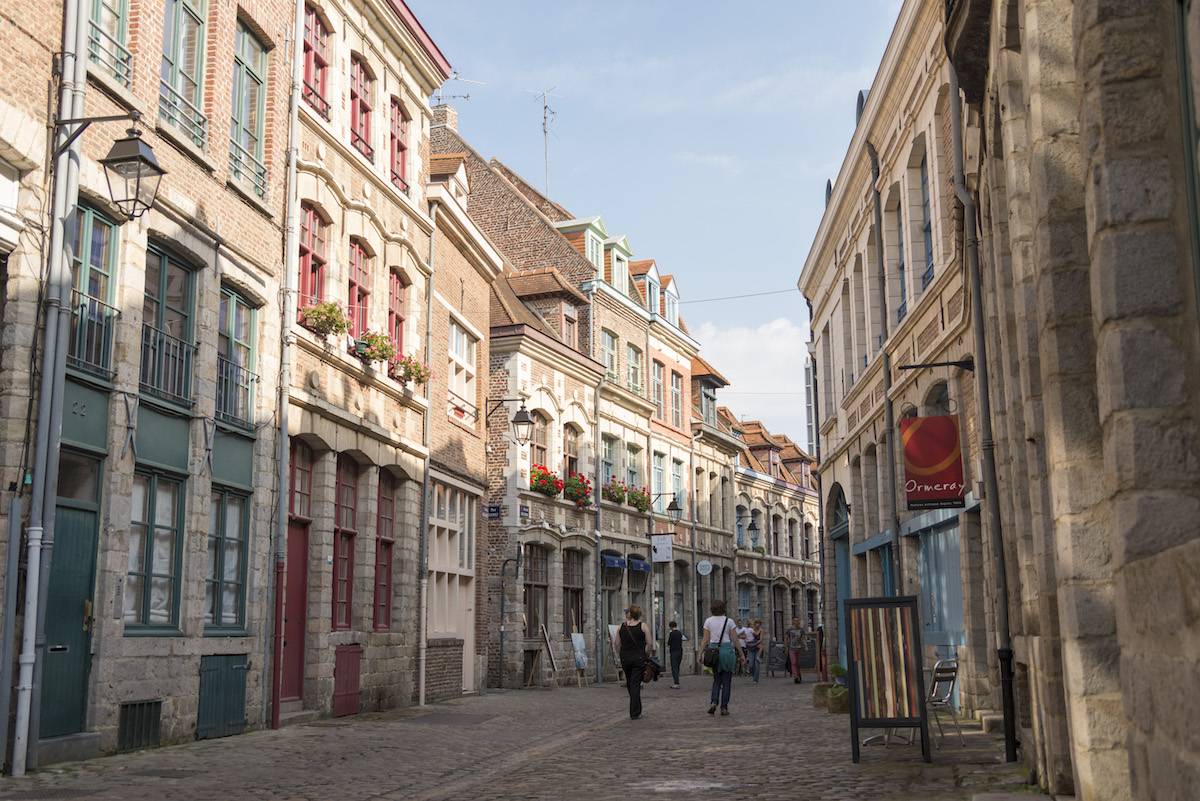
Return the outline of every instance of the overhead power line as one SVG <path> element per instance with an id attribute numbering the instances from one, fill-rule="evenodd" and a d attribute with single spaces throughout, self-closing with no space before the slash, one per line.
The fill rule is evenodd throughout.
<path id="1" fill-rule="evenodd" d="M 745 294 L 692 300 L 680 300 L 679 304 L 698 303 L 703 303 L 730 300 L 750 298 L 799 292 L 797 288 L 793 287 L 788 289 L 758 292 Z"/>

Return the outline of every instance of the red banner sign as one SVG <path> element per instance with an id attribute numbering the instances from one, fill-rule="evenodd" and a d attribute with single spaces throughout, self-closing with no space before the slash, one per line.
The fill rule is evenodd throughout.
<path id="1" fill-rule="evenodd" d="M 965 507 L 965 490 L 958 422 L 957 416 L 934 416 L 902 419 L 900 425 L 905 467 L 905 492 L 908 510 Z"/>

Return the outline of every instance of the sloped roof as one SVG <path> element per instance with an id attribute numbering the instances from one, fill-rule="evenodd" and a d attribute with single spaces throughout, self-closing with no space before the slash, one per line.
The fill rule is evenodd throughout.
<path id="1" fill-rule="evenodd" d="M 585 304 L 589 301 L 582 293 L 568 283 L 557 270 L 551 267 L 517 273 L 509 276 L 508 281 L 513 292 L 519 298 L 531 297 L 543 295 L 566 295 L 579 304 Z"/>
<path id="2" fill-rule="evenodd" d="M 465 160 L 466 156 L 465 152 L 453 152 L 430 155 L 429 168 L 431 176 L 452 174 L 456 172 Z"/>
<path id="3" fill-rule="evenodd" d="M 492 284 L 492 291 L 490 303 L 490 326 L 498 326 L 519 324 L 529 326 L 557 339 L 559 335 L 549 324 L 520 300 L 511 287 L 510 280 L 515 276 L 511 274 L 499 275 Z"/>
<path id="4" fill-rule="evenodd" d="M 501 173 L 536 207 L 552 221 L 556 223 L 573 220 L 573 215 L 556 202 L 548 198 L 534 187 L 519 174 L 498 159 L 493 157 L 490 161 L 490 165 L 496 170 Z"/>
<path id="5" fill-rule="evenodd" d="M 639 260 L 630 260 L 629 264 L 630 276 L 639 276 L 647 274 L 655 265 L 655 259 L 641 259 Z"/>
<path id="6" fill-rule="evenodd" d="M 698 355 L 692 357 L 691 370 L 692 377 L 709 377 L 713 379 L 722 386 L 729 386 L 729 381 L 705 360 Z"/>

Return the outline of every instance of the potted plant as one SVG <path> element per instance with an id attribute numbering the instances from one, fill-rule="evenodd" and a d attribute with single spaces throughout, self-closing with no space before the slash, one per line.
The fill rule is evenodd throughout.
<path id="1" fill-rule="evenodd" d="M 830 713 L 839 714 L 844 714 L 849 712 L 849 696 L 848 687 L 841 685 L 834 685 L 829 689 L 826 703 L 827 709 Z"/>
<path id="2" fill-rule="evenodd" d="M 621 504 L 625 502 L 628 490 L 627 485 L 613 476 L 602 488 L 602 499 Z"/>
<path id="3" fill-rule="evenodd" d="M 638 511 L 645 513 L 650 509 L 651 503 L 651 496 L 647 487 L 638 488 L 634 487 L 628 487 L 627 490 L 626 502 Z"/>
<path id="4" fill-rule="evenodd" d="M 846 686 L 846 668 L 839 663 L 832 663 L 829 668 L 829 673 L 835 683 L 842 686 Z"/>
<path id="5" fill-rule="evenodd" d="M 530 474 L 530 489 L 551 498 L 557 497 L 564 487 L 564 482 L 552 471 L 543 465 L 536 464 L 531 467 Z"/>
<path id="6" fill-rule="evenodd" d="M 574 502 L 578 508 L 583 509 L 589 507 L 592 501 L 592 489 L 589 479 L 577 473 L 571 473 L 563 484 L 563 497 L 568 500 Z"/>
<path id="7" fill-rule="evenodd" d="M 366 362 L 381 361 L 390 361 L 396 356 L 396 348 L 388 335 L 379 332 L 365 331 L 354 342 L 355 355 Z"/>
<path id="8" fill-rule="evenodd" d="M 429 380 L 431 373 L 430 368 L 413 356 L 403 355 L 393 360 L 390 372 L 392 377 L 403 382 L 411 382 L 421 386 Z"/>
<path id="9" fill-rule="evenodd" d="M 307 329 L 320 336 L 343 334 L 349 332 L 350 322 L 340 306 L 332 301 L 322 301 L 304 308 L 301 312 L 301 322 Z"/>

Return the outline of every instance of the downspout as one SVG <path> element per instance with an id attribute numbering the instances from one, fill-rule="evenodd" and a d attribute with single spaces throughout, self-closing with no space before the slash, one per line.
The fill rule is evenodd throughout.
<path id="1" fill-rule="evenodd" d="M 699 630 L 702 624 L 699 618 L 699 590 L 696 567 L 697 563 L 697 538 L 696 523 L 698 504 L 698 495 L 696 490 L 694 458 L 696 443 L 702 435 L 702 431 L 693 435 L 689 452 L 689 479 L 692 487 L 691 494 L 692 500 L 690 512 L 691 516 L 690 535 L 691 557 L 691 572 L 689 579 L 693 589 L 693 599 L 692 603 L 694 631 L 693 649 L 699 641 Z M 686 622 L 686 615 L 682 615 L 682 620 Z"/>
<path id="2" fill-rule="evenodd" d="M 422 441 L 425 451 L 420 510 L 419 533 L 418 670 L 418 706 L 426 706 L 427 626 L 428 598 L 428 533 L 429 499 L 431 488 L 430 470 L 431 464 L 430 451 L 432 400 L 431 382 L 425 382 L 426 411 L 423 416 Z M 435 248 L 439 204 L 436 200 L 430 202 L 430 214 L 432 226 L 430 236 L 426 293 L 424 362 L 430 365 L 432 358 L 432 321 Z"/>
<path id="3" fill-rule="evenodd" d="M 594 487 L 597 494 L 594 501 L 595 571 L 596 589 L 595 593 L 596 603 L 594 616 L 596 632 L 596 683 L 603 683 L 602 653 L 605 642 L 601 608 L 603 599 L 602 580 L 602 518 L 601 501 L 603 489 L 600 471 L 602 441 L 600 416 L 601 402 L 601 391 L 606 377 L 602 370 L 595 386 L 594 401 L 594 422 L 595 433 L 594 440 L 596 471 Z M 593 310 L 590 310 L 588 319 L 589 339 L 589 348 L 591 339 Z M 594 289 L 589 299 L 594 299 Z"/>
<path id="4" fill-rule="evenodd" d="M 5 722 L 0 728 L 0 763 L 4 762 L 8 752 L 9 730 L 7 723 L 11 709 L 12 695 L 10 691 L 12 680 L 12 661 L 10 657 L 15 636 L 18 580 L 20 560 L 20 548 L 15 545 L 21 541 L 22 498 L 18 492 L 14 491 L 8 507 L 8 542 L 11 546 L 7 549 L 6 558 L 3 631 L 0 643 L 0 654 L 5 655 L 0 665 L 0 688 L 5 688 L 0 694 L 0 721 Z"/>
<path id="5" fill-rule="evenodd" d="M 812 365 L 812 375 L 811 388 L 814 419 L 813 424 L 815 434 L 813 444 L 817 470 L 815 474 L 817 486 L 818 502 L 817 548 L 818 552 L 819 576 L 818 624 L 822 635 L 821 647 L 818 656 L 818 663 L 822 682 L 828 681 L 828 659 L 826 653 L 827 645 L 824 641 L 825 627 L 826 581 L 825 574 L 825 517 L 823 483 L 821 472 L 821 423 L 819 397 L 820 384 L 818 362 L 815 353 L 809 352 Z M 810 323 L 810 343 L 812 340 L 812 325 L 813 313 L 811 301 L 806 299 Z M 837 594 L 835 590 L 834 601 L 836 605 Z"/>
<path id="6" fill-rule="evenodd" d="M 990 404 L 989 376 L 981 292 L 981 275 L 974 199 L 966 186 L 963 173 L 963 147 L 960 91 L 957 73 L 952 60 L 948 58 L 954 186 L 957 197 L 964 207 L 963 235 L 970 283 L 972 324 L 975 352 L 975 367 L 984 492 L 996 579 L 996 601 L 997 653 L 1000 670 L 1006 762 L 1017 761 L 1017 749 L 1013 679 L 1013 657 L 1009 619 L 1009 604 L 996 472 Z"/>
<path id="7" fill-rule="evenodd" d="M 303 30 L 305 9 L 304 0 L 296 0 L 293 36 L 293 54 L 292 77 L 289 104 L 288 153 L 286 177 L 287 197 L 281 338 L 278 409 L 277 498 L 274 567 L 273 639 L 271 649 L 271 729 L 280 728 L 285 599 L 284 590 L 287 552 L 290 456 L 289 422 L 291 368 L 292 326 L 296 318 L 297 299 L 293 282 L 298 272 L 299 243 L 298 238 L 299 198 L 296 178 L 299 153 L 299 107 L 303 65 L 303 51 L 298 42 L 298 32 Z"/>
<path id="8" fill-rule="evenodd" d="M 71 238 L 66 235 L 68 226 L 75 224 L 74 213 L 77 203 L 80 142 L 78 138 L 55 159 L 50 248 L 48 256 L 46 310 L 43 335 L 42 371 L 40 375 L 30 516 L 27 531 L 27 562 L 21 650 L 18 660 L 17 706 L 11 772 L 15 777 L 24 775 L 31 742 L 36 743 L 37 731 L 35 690 L 35 672 L 43 614 L 39 611 L 47 596 L 43 581 L 47 576 L 53 535 L 46 536 L 46 497 L 55 498 L 63 384 L 63 360 L 65 352 L 68 296 L 70 289 Z M 76 0 L 66 0 L 63 21 L 63 48 L 58 119 L 72 119 L 82 116 L 87 62 L 78 56 L 86 50 L 87 29 L 83 22 L 82 5 Z M 63 128 L 52 139 L 56 146 L 67 137 Z M 32 755 L 36 763 L 36 745 Z"/>
<path id="9" fill-rule="evenodd" d="M 889 522 L 892 535 L 892 568 L 895 595 L 903 595 L 900 543 L 900 532 L 896 475 L 896 462 L 894 405 L 891 393 L 893 378 L 887 342 L 889 329 L 886 278 L 883 242 L 882 202 L 879 184 L 880 171 L 877 151 L 868 140 L 866 147 L 871 162 L 872 184 L 874 199 L 875 249 L 876 253 L 878 289 L 880 298 L 880 349 L 882 354 L 884 385 L 884 412 L 887 435 L 887 478 L 889 490 L 890 516 Z"/>

